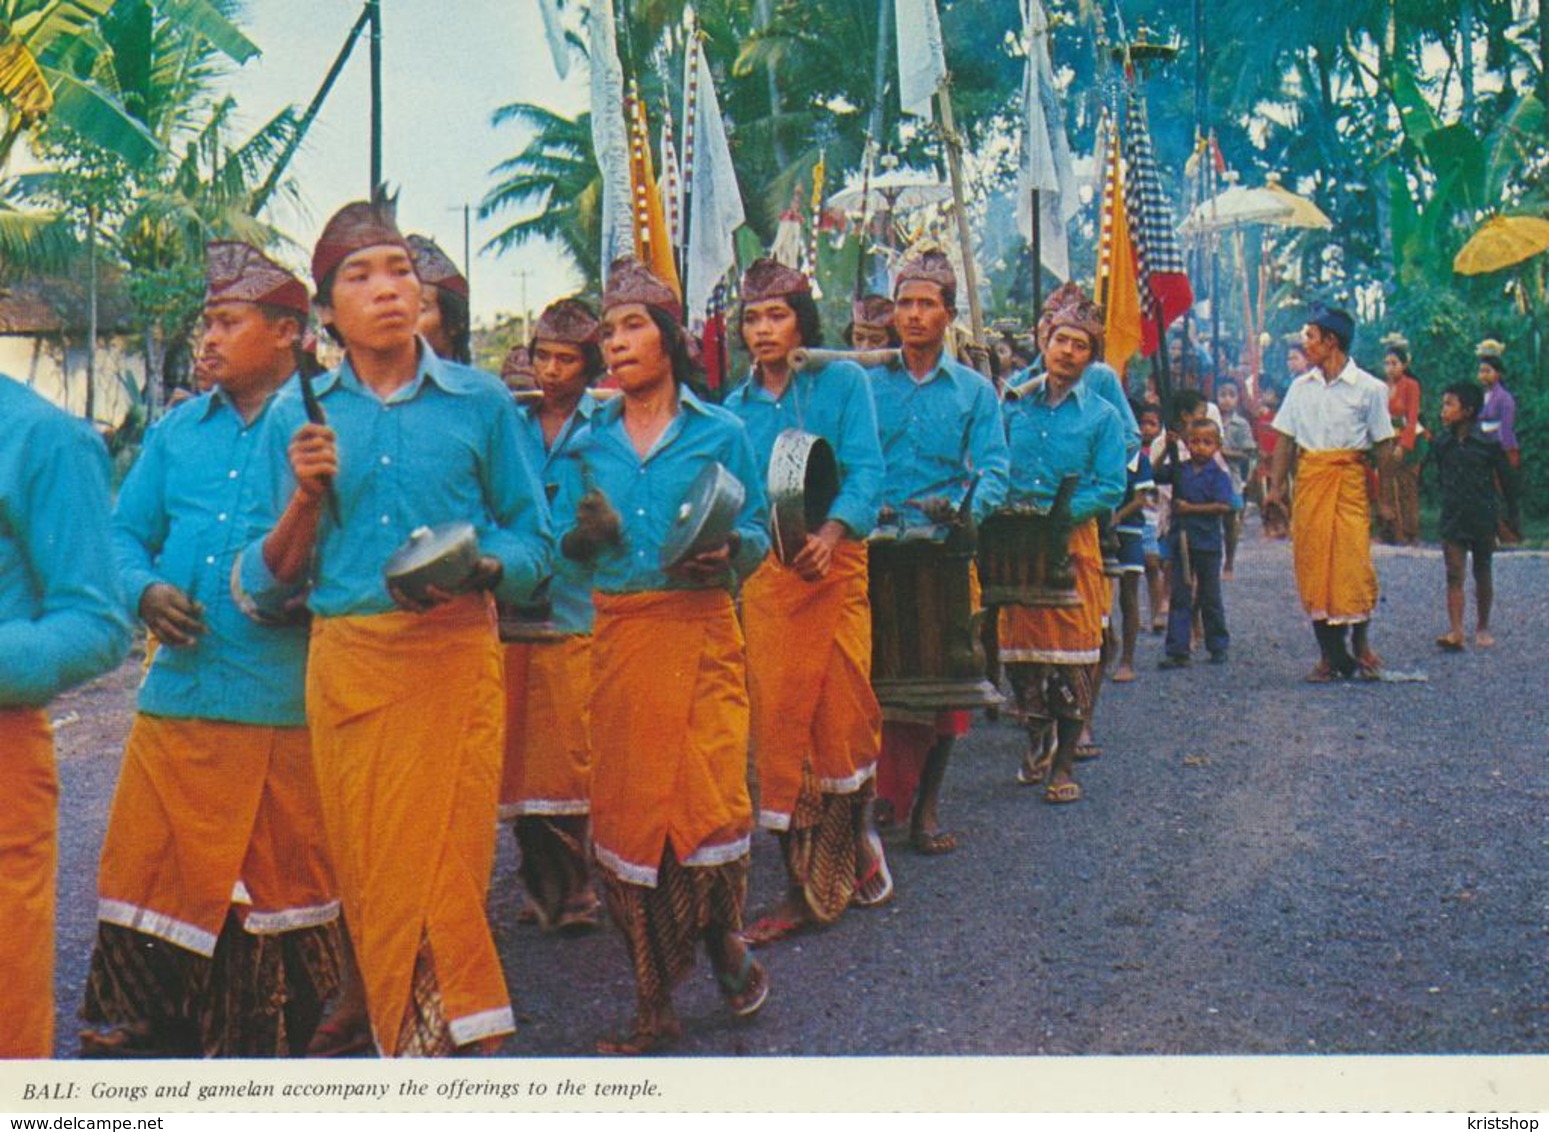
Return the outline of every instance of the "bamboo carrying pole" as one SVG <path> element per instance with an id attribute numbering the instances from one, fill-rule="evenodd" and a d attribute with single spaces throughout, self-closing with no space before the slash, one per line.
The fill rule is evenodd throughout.
<path id="1" fill-rule="evenodd" d="M 954 201 L 964 274 L 964 285 L 968 297 L 973 345 L 980 348 L 974 355 L 980 366 L 987 368 L 987 362 L 982 351 L 984 340 L 983 314 L 979 297 L 977 276 L 965 203 L 961 160 L 962 140 L 956 129 L 949 88 L 950 76 L 937 92 Z"/>

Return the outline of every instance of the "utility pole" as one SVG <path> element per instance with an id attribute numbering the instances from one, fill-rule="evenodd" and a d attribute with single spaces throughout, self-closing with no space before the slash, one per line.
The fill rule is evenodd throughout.
<path id="1" fill-rule="evenodd" d="M 382 28 L 380 0 L 366 0 L 366 10 L 369 16 L 370 32 L 370 165 L 371 195 L 375 195 L 377 189 L 382 183 L 382 141 L 383 137 L 382 116 L 382 85 L 381 70 Z"/>

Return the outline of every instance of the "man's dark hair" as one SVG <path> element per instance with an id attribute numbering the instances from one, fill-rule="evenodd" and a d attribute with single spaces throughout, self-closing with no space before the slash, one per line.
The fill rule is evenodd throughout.
<path id="1" fill-rule="evenodd" d="M 680 386 L 688 384 L 692 389 L 695 385 L 696 369 L 689 348 L 686 335 L 682 327 L 669 315 L 653 306 L 648 305 L 646 309 L 649 316 L 660 332 L 663 346 L 670 360 L 673 378 Z"/>
<path id="2" fill-rule="evenodd" d="M 297 369 L 302 368 L 308 356 L 302 348 L 302 342 L 307 331 L 308 318 L 295 310 L 269 303 L 255 304 L 270 326 L 281 320 L 290 320 L 296 324 L 296 337 L 292 345 L 293 363 Z"/>
<path id="3" fill-rule="evenodd" d="M 435 292 L 442 328 L 452 349 L 452 360 L 465 365 L 471 364 L 471 321 L 468 301 L 444 288 L 437 286 Z"/>
<path id="4" fill-rule="evenodd" d="M 1169 401 L 1170 417 L 1175 422 L 1179 422 L 1189 415 L 1197 411 L 1205 402 L 1204 396 L 1197 389 L 1185 388 L 1175 392 Z"/>
<path id="5" fill-rule="evenodd" d="M 911 279 L 904 282 L 931 282 L 937 287 L 942 304 L 949 312 L 956 313 L 956 288 L 929 280 L 919 279 Z M 902 284 L 894 287 L 894 301 L 897 302 L 897 297 Z"/>
<path id="6" fill-rule="evenodd" d="M 581 351 L 583 362 L 583 369 L 588 387 L 592 385 L 603 376 L 606 367 L 602 356 L 600 344 L 594 341 L 575 346 Z M 539 339 L 535 337 L 530 339 L 527 345 L 529 358 L 535 360 Z M 567 345 L 576 345 L 572 343 L 561 343 Z"/>
<path id="7" fill-rule="evenodd" d="M 887 348 L 895 349 L 901 347 L 901 339 L 898 334 L 896 327 L 890 323 L 886 328 L 887 338 Z M 843 341 L 846 348 L 853 348 L 853 341 L 852 337 L 855 325 L 853 320 L 846 324 L 843 333 Z"/>
<path id="8" fill-rule="evenodd" d="M 820 315 L 815 301 L 810 293 L 804 292 L 778 296 L 796 315 L 799 336 L 804 347 L 819 347 L 823 345 L 823 334 Z M 739 310 L 737 326 L 739 335 L 741 337 L 748 304 L 744 303 Z"/>
<path id="9" fill-rule="evenodd" d="M 1154 414 L 1160 421 L 1163 415 L 1162 407 L 1159 403 L 1152 401 L 1139 401 L 1131 400 L 1131 405 L 1138 421 L 1141 416 L 1148 414 Z"/>
<path id="10" fill-rule="evenodd" d="M 1241 394 L 1241 386 L 1236 378 L 1228 376 L 1221 376 L 1216 379 L 1214 383 L 1214 392 L 1218 397 L 1223 387 L 1230 386 L 1238 391 L 1239 395 Z"/>
<path id="11" fill-rule="evenodd" d="M 1450 394 L 1458 400 L 1460 407 L 1467 411 L 1471 419 L 1477 417 L 1483 407 L 1484 399 L 1484 390 L 1474 381 L 1460 381 L 1449 385 L 1443 391 L 1444 396 Z"/>

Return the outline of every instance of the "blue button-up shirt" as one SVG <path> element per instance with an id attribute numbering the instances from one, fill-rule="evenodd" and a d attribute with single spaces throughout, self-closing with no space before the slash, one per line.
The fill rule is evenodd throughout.
<path id="1" fill-rule="evenodd" d="M 577 436 L 583 432 L 601 403 L 591 392 L 585 392 L 551 446 L 545 446 L 538 402 L 519 407 L 520 434 L 526 458 L 540 476 L 547 500 L 552 504 L 557 498 L 562 457 Z M 588 573 L 584 567 L 555 552 L 553 566 L 554 572 L 550 587 L 551 617 L 556 629 L 568 633 L 590 633 L 594 618 Z M 566 516 L 553 511 L 552 519 L 556 528 L 567 528 L 574 524 L 574 511 Z"/>
<path id="2" fill-rule="evenodd" d="M 1232 505 L 1235 499 L 1229 472 L 1213 459 L 1200 466 L 1187 459 L 1180 461 L 1167 460 L 1155 473 L 1156 482 L 1172 484 L 1174 500 L 1198 504 L 1214 503 Z M 1174 514 L 1168 536 L 1169 553 L 1177 553 L 1179 531 L 1187 532 L 1190 551 L 1221 551 L 1224 545 L 1223 524 L 1230 516 L 1218 514 Z"/>
<path id="3" fill-rule="evenodd" d="M 383 576 L 384 565 L 416 528 L 466 520 L 477 530 L 480 552 L 500 559 L 505 572 L 495 594 L 505 601 L 522 602 L 550 571 L 552 537 L 540 483 L 522 451 L 516 407 L 507 389 L 489 374 L 439 359 L 422 340 L 416 378 L 383 400 L 357 378 L 348 359 L 315 382 L 317 396 L 338 439 L 339 469 L 335 482 L 342 518 L 337 525 L 325 509 L 307 604 L 319 616 L 369 615 L 395 610 Z M 293 433 L 307 421 L 299 388 L 279 395 L 266 417 L 263 436 L 276 474 L 267 499 L 269 527 L 284 510 L 296 486 L 286 453 Z M 240 565 L 241 598 L 267 611 L 294 591 L 278 585 L 264 562 L 260 536 L 244 551 Z"/>
<path id="4" fill-rule="evenodd" d="M 895 510 L 906 523 L 924 522 L 917 503 L 931 497 L 945 497 L 959 504 L 974 476 L 979 477 L 971 508 L 977 520 L 1004 502 L 1009 458 L 994 386 L 982 375 L 943 354 L 934 370 L 920 382 L 902 365 L 877 367 L 870 371 L 878 418 L 880 441 L 886 465 L 882 504 Z"/>
<path id="5" fill-rule="evenodd" d="M 123 658 L 130 640 L 129 624 L 112 562 L 108 530 L 109 479 L 104 445 L 87 427 L 10 378 L 0 375 L 0 709 L 41 706 L 58 693 L 108 670 Z"/>
<path id="6" fill-rule="evenodd" d="M 1051 505 L 1062 478 L 1073 473 L 1080 478 L 1069 504 L 1074 521 L 1080 522 L 1122 504 L 1127 480 L 1126 455 L 1119 418 L 1114 408 L 1080 381 L 1056 406 L 1049 403 L 1046 380 L 1040 378 L 1017 389 L 1004 403 L 1005 429 L 1011 452 L 1011 483 L 1008 502 L 1045 507 Z"/>
<path id="7" fill-rule="evenodd" d="M 148 586 L 169 583 L 203 605 L 206 631 L 192 646 L 158 648 L 140 691 L 139 709 L 155 715 L 285 727 L 305 725 L 304 690 L 308 633 L 305 625 L 259 626 L 242 613 L 231 593 L 231 575 L 238 555 L 264 521 L 264 493 L 273 477 L 264 463 L 276 456 L 262 444 L 262 422 L 279 394 L 272 395 L 251 423 L 246 422 L 224 392 L 219 388 L 170 412 L 148 432 L 139 458 L 122 485 L 113 518 L 113 550 L 126 595 L 135 609 Z"/>
<path id="8" fill-rule="evenodd" d="M 603 404 L 564 455 L 555 512 L 570 517 L 560 537 L 573 526 L 577 500 L 590 488 L 600 489 L 622 518 L 622 542 L 602 549 L 590 563 L 591 587 L 602 592 L 617 593 L 713 587 L 666 575 L 660 568 L 660 551 L 678 516 L 680 506 L 695 478 L 710 461 L 718 461 L 743 484 L 747 496 L 734 524 L 741 541 L 731 567 L 744 578 L 756 568 L 769 550 L 766 495 L 748 434 L 738 418 L 723 408 L 704 403 L 685 387 L 681 389 L 679 411 L 644 458 L 639 457 L 623 425 L 623 397 Z"/>
<path id="9" fill-rule="evenodd" d="M 826 517 L 844 524 L 852 538 L 865 538 L 876 526 L 885 468 L 878 433 L 875 403 L 865 371 L 851 361 L 836 361 L 818 369 L 797 372 L 778 399 L 760 384 L 756 371 L 727 396 L 722 405 L 743 420 L 751 438 L 759 467 L 767 472 L 774 445 L 781 432 L 795 428 L 823 437 L 832 445 L 839 467 L 840 489 Z"/>
<path id="10" fill-rule="evenodd" d="M 1119 415 L 1127 457 L 1132 457 L 1139 451 L 1141 442 L 1138 423 L 1122 382 L 1115 370 L 1105 362 L 1093 361 L 1084 370 L 1079 384 L 1112 406 Z M 1029 367 L 1017 372 L 1007 383 L 1008 388 L 1020 389 L 1043 375 Z"/>

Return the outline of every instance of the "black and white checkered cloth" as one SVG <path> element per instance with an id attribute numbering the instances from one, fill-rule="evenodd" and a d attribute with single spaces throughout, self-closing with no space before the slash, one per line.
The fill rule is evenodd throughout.
<path id="1" fill-rule="evenodd" d="M 1171 205 L 1162 188 L 1150 137 L 1145 104 L 1132 87 L 1127 92 L 1124 136 L 1126 161 L 1125 204 L 1138 261 L 1141 294 L 1152 316 L 1157 301 L 1151 280 L 1155 274 L 1186 274 L 1185 258 L 1177 239 Z"/>

